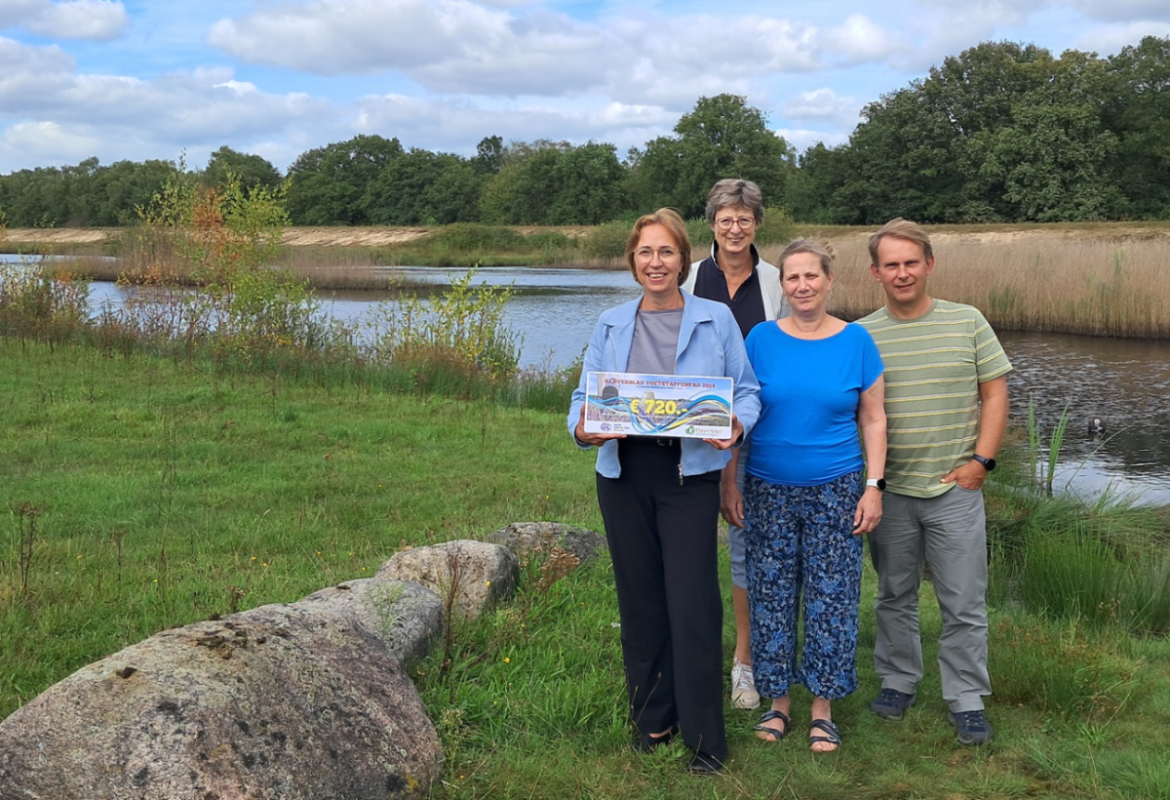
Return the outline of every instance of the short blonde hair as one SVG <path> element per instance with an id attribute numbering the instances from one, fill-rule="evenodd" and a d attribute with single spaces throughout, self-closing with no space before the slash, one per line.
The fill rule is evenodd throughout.
<path id="1" fill-rule="evenodd" d="M 678 278 L 678 285 L 682 285 L 689 275 L 691 263 L 691 246 L 685 223 L 677 212 L 670 208 L 663 208 L 651 214 L 644 215 L 636 221 L 628 238 L 626 248 L 626 259 L 632 273 L 637 281 L 637 271 L 634 254 L 640 240 L 641 230 L 651 225 L 663 225 L 675 241 L 681 257 L 681 268 Z"/>
<path id="2" fill-rule="evenodd" d="M 905 240 L 920 245 L 926 260 L 933 258 L 933 251 L 929 236 L 921 226 L 914 222 L 899 217 L 891 220 L 870 237 L 868 246 L 872 264 L 878 265 L 878 248 L 882 239 L 889 237 Z"/>
<path id="3" fill-rule="evenodd" d="M 823 273 L 830 278 L 832 274 L 831 265 L 835 255 L 829 246 L 806 239 L 798 239 L 791 242 L 780 255 L 776 262 L 782 280 L 784 276 L 784 264 L 789 257 L 802 253 L 813 254 L 819 258 Z"/>

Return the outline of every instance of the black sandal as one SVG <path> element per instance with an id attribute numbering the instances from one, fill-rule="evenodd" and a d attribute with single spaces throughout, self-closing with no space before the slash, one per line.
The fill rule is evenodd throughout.
<path id="1" fill-rule="evenodd" d="M 753 727 L 754 731 L 765 733 L 769 737 L 771 742 L 778 742 L 786 736 L 790 725 L 790 720 L 788 716 L 782 712 L 775 710 L 770 710 L 763 713 L 758 724 Z M 784 731 L 762 724 L 774 720 L 781 720 L 784 724 Z"/>
<path id="2" fill-rule="evenodd" d="M 842 742 L 839 731 L 832 721 L 823 719 L 814 719 L 809 726 L 810 733 L 809 742 L 810 748 L 817 743 L 826 743 L 836 745 L 833 750 L 819 751 L 813 751 L 826 753 L 835 752 L 840 746 Z M 815 730 L 823 731 L 827 735 L 812 735 Z"/>

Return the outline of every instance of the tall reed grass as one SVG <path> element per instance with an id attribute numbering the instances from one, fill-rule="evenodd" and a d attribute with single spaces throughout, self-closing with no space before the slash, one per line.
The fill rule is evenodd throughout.
<path id="1" fill-rule="evenodd" d="M 1155 339 L 1170 339 L 1170 239 L 1157 238 L 1099 241 L 1072 238 L 1029 236 L 1011 242 L 981 241 L 976 235 L 939 237 L 934 247 L 937 264 L 928 282 L 931 295 L 977 306 L 996 329 Z M 867 314 L 885 303 L 883 291 L 870 274 L 866 238 L 855 234 L 832 242 L 838 254 L 831 306 L 834 313 L 853 320 Z"/>

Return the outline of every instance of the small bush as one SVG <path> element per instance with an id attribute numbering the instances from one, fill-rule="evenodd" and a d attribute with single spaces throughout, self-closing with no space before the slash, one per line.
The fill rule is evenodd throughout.
<path id="1" fill-rule="evenodd" d="M 785 208 L 769 207 L 764 210 L 764 221 L 757 229 L 755 239 L 757 246 L 777 244 L 786 245 L 797 237 L 797 228 L 789 213 Z"/>
<path id="2" fill-rule="evenodd" d="M 440 393 L 473 396 L 480 393 L 479 382 L 492 383 L 512 378 L 518 372 L 519 352 L 514 333 L 503 325 L 502 318 L 505 305 L 515 292 L 511 287 L 471 287 L 475 272 L 471 270 L 461 277 L 453 279 L 449 289 L 425 299 L 407 293 L 393 302 L 381 304 L 374 314 L 374 344 L 367 350 L 372 362 L 409 368 L 418 373 L 422 388 L 433 392 L 435 380 L 463 388 L 456 392 L 447 387 Z"/>
<path id="3" fill-rule="evenodd" d="M 541 231 L 524 237 L 524 242 L 527 247 L 533 247 L 545 252 L 555 252 L 561 250 L 572 250 L 577 248 L 578 241 L 556 231 Z"/>
<path id="4" fill-rule="evenodd" d="M 584 250 L 589 256 L 602 260 L 608 260 L 619 261 L 624 259 L 626 245 L 633 224 L 623 221 L 612 221 L 594 227 L 589 233 L 584 242 Z"/>
<path id="5" fill-rule="evenodd" d="M 0 264 L 0 333 L 14 334 L 51 342 L 67 340 L 81 331 L 88 323 L 88 281 L 60 267 L 48 270 L 41 259 L 14 264 Z"/>
<path id="6" fill-rule="evenodd" d="M 512 251 L 525 249 L 525 237 L 509 228 L 472 223 L 456 223 L 443 228 L 433 235 L 429 241 L 434 247 L 463 251 Z"/>
<path id="7" fill-rule="evenodd" d="M 687 232 L 691 242 L 692 250 L 692 260 L 698 260 L 709 255 L 709 250 L 714 238 L 713 232 L 704 219 L 687 220 Z"/>

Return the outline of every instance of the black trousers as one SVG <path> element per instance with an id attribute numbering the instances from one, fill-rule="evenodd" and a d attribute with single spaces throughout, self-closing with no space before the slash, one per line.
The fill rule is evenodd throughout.
<path id="1" fill-rule="evenodd" d="M 721 759 L 727 754 L 722 695 L 722 601 L 718 583 L 717 546 L 720 471 L 680 479 L 680 449 L 676 440 L 630 438 L 618 442 L 622 476 L 616 480 L 597 475 L 598 496 L 613 564 L 621 624 L 621 638 L 631 714 L 640 732 L 657 733 L 679 723 L 684 744 Z"/>

